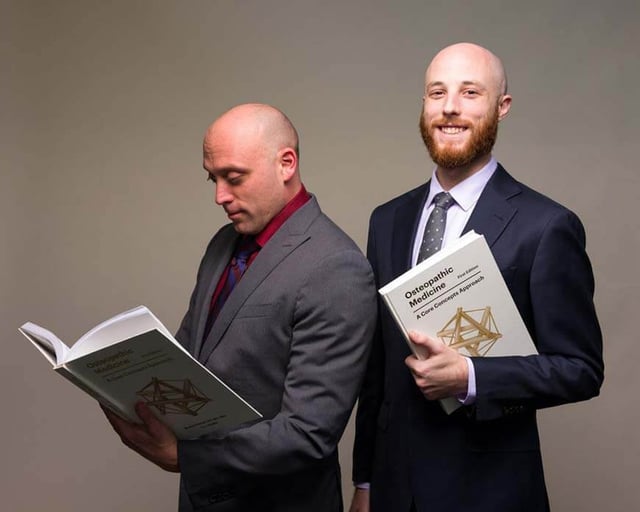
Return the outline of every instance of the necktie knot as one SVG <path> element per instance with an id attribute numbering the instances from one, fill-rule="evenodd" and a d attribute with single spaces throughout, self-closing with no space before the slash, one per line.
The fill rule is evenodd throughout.
<path id="1" fill-rule="evenodd" d="M 241 238 L 235 251 L 233 257 L 232 265 L 236 265 L 236 262 L 241 265 L 246 265 L 246 263 L 253 253 L 259 249 L 259 246 L 253 236 L 246 235 Z"/>
<path id="2" fill-rule="evenodd" d="M 435 207 L 445 209 L 443 210 L 448 210 L 455 202 L 452 196 L 447 192 L 440 192 L 434 196 L 433 202 Z"/>

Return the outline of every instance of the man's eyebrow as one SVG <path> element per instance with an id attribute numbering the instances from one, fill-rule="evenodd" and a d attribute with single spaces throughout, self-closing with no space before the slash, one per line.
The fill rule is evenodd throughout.
<path id="1" fill-rule="evenodd" d="M 462 84 L 466 86 L 474 86 L 480 89 L 485 90 L 486 88 L 481 82 L 470 80 L 466 81 L 463 81 Z"/>
<path id="2" fill-rule="evenodd" d="M 481 83 L 477 81 L 471 80 L 466 80 L 462 82 L 462 85 L 467 86 L 474 86 L 481 89 L 486 90 L 486 87 Z M 434 87 L 444 86 L 444 82 L 440 81 L 433 81 L 428 83 L 427 84 L 427 89 Z"/>
<path id="3" fill-rule="evenodd" d="M 206 168 L 203 169 L 210 174 L 215 174 L 225 176 L 230 173 L 234 172 L 241 173 L 245 173 L 249 172 L 248 169 L 242 166 L 238 166 L 231 164 L 224 167 L 215 168 L 215 167 L 210 170 Z"/>

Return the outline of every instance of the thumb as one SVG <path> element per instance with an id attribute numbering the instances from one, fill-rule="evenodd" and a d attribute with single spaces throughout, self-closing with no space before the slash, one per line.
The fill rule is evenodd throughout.
<path id="1" fill-rule="evenodd" d="M 415 331 L 409 331 L 409 336 L 412 342 L 427 349 L 428 353 L 431 355 L 441 352 L 444 348 L 444 344 L 439 340 L 431 337 L 423 333 Z"/>

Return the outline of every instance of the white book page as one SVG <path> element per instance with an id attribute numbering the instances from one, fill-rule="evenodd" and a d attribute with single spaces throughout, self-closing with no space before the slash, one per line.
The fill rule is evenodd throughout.
<path id="1" fill-rule="evenodd" d="M 20 327 L 19 331 L 32 342 L 37 349 L 55 366 L 62 364 L 66 359 L 70 350 L 54 333 L 31 322 L 27 322 Z"/>
<path id="2" fill-rule="evenodd" d="M 133 309 L 117 315 L 103 322 L 86 333 L 70 348 L 69 360 L 73 360 L 137 335 L 156 329 L 173 341 L 173 336 L 159 320 L 144 306 L 139 306 Z"/>

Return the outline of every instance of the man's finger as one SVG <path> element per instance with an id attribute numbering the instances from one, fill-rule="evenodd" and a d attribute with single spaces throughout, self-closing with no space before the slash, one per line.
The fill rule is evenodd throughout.
<path id="1" fill-rule="evenodd" d="M 142 402 L 138 402 L 135 406 L 136 412 L 145 425 L 146 429 L 151 436 L 157 440 L 162 441 L 169 437 L 173 436 L 172 431 L 160 420 L 154 414 L 149 406 Z"/>
<path id="2" fill-rule="evenodd" d="M 112 427 L 118 432 L 119 432 L 128 427 L 129 422 L 125 420 L 111 410 L 104 406 L 105 405 L 100 404 L 100 406 Z"/>
<path id="3" fill-rule="evenodd" d="M 410 331 L 409 336 L 412 342 L 427 349 L 429 355 L 441 352 L 444 348 L 444 344 L 439 340 L 431 337 L 423 333 L 420 333 L 416 331 Z"/>

